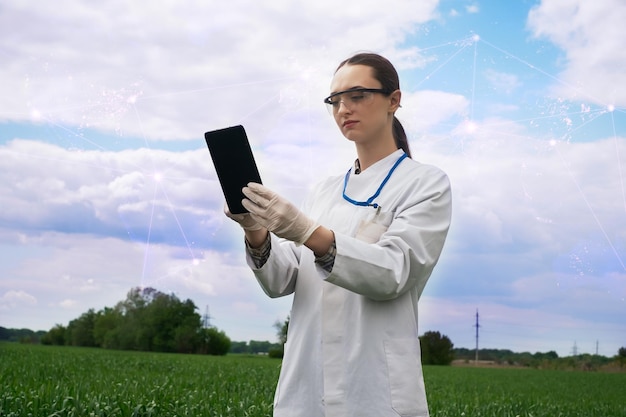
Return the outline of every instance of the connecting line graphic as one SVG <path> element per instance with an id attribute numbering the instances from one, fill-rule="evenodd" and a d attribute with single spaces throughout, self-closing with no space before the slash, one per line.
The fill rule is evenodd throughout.
<path id="1" fill-rule="evenodd" d="M 618 171 L 622 194 L 622 198 L 624 207 L 624 212 L 626 215 L 626 186 L 624 182 L 624 177 L 618 143 L 615 122 L 614 112 L 611 110 L 611 121 L 613 132 L 613 136 L 615 147 L 615 152 L 617 161 Z"/>
<path id="2" fill-rule="evenodd" d="M 155 177 L 155 181 L 150 215 L 144 251 L 144 260 L 141 275 L 141 279 L 142 287 L 145 280 L 148 263 L 154 217 L 157 198 L 157 191 L 159 187 L 159 181 L 157 181 L 156 170 L 152 156 L 150 153 L 150 159 Z M 150 149 L 144 129 L 142 121 L 136 105 L 136 100 L 133 100 L 132 107 L 136 118 L 140 128 L 141 135 L 147 148 Z"/>
<path id="3" fill-rule="evenodd" d="M 106 148 L 99 144 L 80 134 L 75 131 L 55 122 L 50 118 L 46 116 L 41 115 L 39 112 L 37 118 L 45 120 L 46 123 L 68 133 L 77 138 L 101 150 L 107 150 Z"/>
<path id="4" fill-rule="evenodd" d="M 614 245 L 611 239 L 608 235 L 602 223 L 599 219 L 595 211 L 586 196 L 579 183 L 572 172 L 567 163 L 561 152 L 559 151 L 557 146 L 553 147 L 557 152 L 567 172 L 578 190 L 580 195 L 597 225 L 611 249 L 617 260 L 621 266 L 626 273 L 626 265 Z"/>
<path id="5" fill-rule="evenodd" d="M 254 114 L 258 113 L 261 109 L 268 107 L 271 103 L 275 101 L 279 98 L 280 94 L 279 94 L 272 96 L 266 101 L 262 103 L 254 109 L 247 114 L 238 119 L 237 124 L 241 124 L 247 119 Z"/>
<path id="6" fill-rule="evenodd" d="M 179 219 L 174 206 L 169 196 L 163 183 L 165 179 L 159 172 L 156 167 L 154 159 L 151 154 L 150 160 L 152 167 L 152 177 L 154 180 L 154 188 L 152 200 L 151 211 L 147 232 L 144 254 L 144 260 L 142 270 L 142 279 L 141 277 L 142 286 L 145 286 L 147 280 L 146 273 L 148 266 L 152 232 L 154 224 L 154 217 L 158 199 L 157 198 L 160 191 L 167 202 L 170 212 L 176 223 L 179 231 L 185 242 L 186 246 L 192 260 L 196 259 L 186 233 Z M 138 124 L 139 123 L 141 134 L 147 149 L 151 150 L 144 128 L 141 116 L 134 101 L 132 105 Z"/>
<path id="7" fill-rule="evenodd" d="M 161 187 L 161 191 L 166 199 L 169 205 L 170 210 L 174 219 L 175 219 L 178 229 L 185 242 L 186 246 L 189 251 L 191 258 L 195 260 L 195 257 L 191 245 L 188 240 L 187 236 L 180 222 L 179 218 L 169 197 L 164 187 Z"/>
<path id="8" fill-rule="evenodd" d="M 568 136 L 582 129 L 582 128 L 595 121 L 599 118 L 607 113 L 607 110 L 603 109 L 597 109 L 599 110 L 585 112 L 585 111 L 574 113 L 569 113 L 560 116 L 569 119 L 569 116 L 573 116 L 588 115 L 589 119 L 580 123 L 577 127 L 568 129 Z"/>
<path id="9" fill-rule="evenodd" d="M 158 185 L 159 184 L 155 183 L 154 188 L 153 203 L 151 207 L 151 211 L 149 223 L 144 251 L 144 260 L 142 270 L 142 279 L 141 277 L 142 287 L 145 280 L 145 274 L 147 269 L 149 254 L 151 235 L 153 223 L 154 215 L 156 204 L 155 204 Z"/>
<path id="10" fill-rule="evenodd" d="M 195 266 L 197 257 L 194 252 L 176 211 L 175 206 L 169 196 L 163 183 L 167 177 L 160 176 L 152 158 L 151 159 L 155 180 L 155 186 L 150 219 L 146 241 L 146 247 L 144 251 L 144 261 L 142 273 L 142 282 L 145 286 L 147 280 L 146 273 L 148 269 L 149 251 L 151 243 L 151 232 L 152 232 L 155 207 L 157 203 L 157 191 L 159 191 L 167 201 L 170 212 L 184 241 L 191 258 Z M 243 117 L 236 123 L 243 123 L 243 121 L 265 108 L 278 99 L 279 94 L 272 96 Z M 140 114 L 134 101 L 132 106 L 141 129 L 146 148 L 150 149 L 146 134 L 143 129 L 143 125 Z M 230 86 L 243 86 L 259 84 L 259 81 L 254 83 L 244 83 L 234 84 Z M 183 92 L 180 93 L 195 93 L 205 91 L 209 89 L 200 89 L 196 90 Z M 155 280 L 151 280 L 152 283 L 160 281 L 167 278 L 171 273 Z M 146 99 L 161 97 L 161 95 L 146 97 Z M 227 88 L 228 86 L 210 88 L 213 90 L 220 88 Z M 173 92 L 168 95 L 173 95 Z"/>
<path id="11" fill-rule="evenodd" d="M 160 210 L 159 203 L 169 210 L 169 215 L 173 220 L 192 261 L 188 268 L 196 262 L 198 256 L 194 256 L 194 245 L 191 233 L 186 229 L 184 216 L 179 213 L 174 193 L 168 193 L 168 186 L 178 181 L 187 181 L 187 178 L 175 178 L 166 174 L 180 163 L 175 160 L 167 161 L 168 165 L 159 167 L 158 156 L 152 147 L 142 119 L 141 104 L 182 95 L 203 94 L 207 92 L 298 80 L 291 76 L 252 81 L 231 83 L 216 86 L 146 95 L 134 88 L 109 91 L 105 101 L 90 101 L 83 106 L 59 107 L 45 114 L 35 110 L 37 119 L 71 135 L 91 147 L 100 151 L 111 151 L 104 144 L 62 125 L 54 119 L 54 115 L 74 109 L 81 109 L 94 119 L 102 115 L 97 114 L 100 109 L 107 116 L 113 115 L 116 119 L 131 108 L 149 157 L 143 165 L 128 158 L 122 166 L 111 163 L 97 165 L 70 158 L 60 162 L 71 164 L 86 164 L 116 174 L 140 173 L 146 177 L 154 179 L 153 189 L 146 188 L 146 193 L 152 196 L 150 209 L 145 207 L 147 230 L 141 240 L 144 247 L 141 283 L 149 282 L 150 256 L 158 234 L 154 229 Z M 479 64 L 484 52 L 487 56 L 495 51 L 529 69 L 597 103 L 602 101 L 527 61 L 474 34 L 458 40 L 420 49 L 419 54 L 433 52 L 433 57 L 425 55 L 430 72 L 415 84 L 416 89 L 421 87 L 455 60 L 460 58 L 463 51 L 472 51 L 471 85 L 468 114 L 463 133 L 469 135 L 487 131 L 497 139 L 510 137 L 524 139 L 527 135 L 505 128 L 510 123 L 526 125 L 536 121 L 535 127 L 552 122 L 559 130 L 564 128 L 568 134 L 560 137 L 565 138 L 598 121 L 607 111 L 610 115 L 621 189 L 621 203 L 626 214 L 626 188 L 616 124 L 616 114 L 624 113 L 623 109 L 615 109 L 612 105 L 585 107 L 582 111 L 570 112 L 569 106 L 572 102 L 568 100 L 550 102 L 548 97 L 542 97 L 549 105 L 548 114 L 539 114 L 535 117 L 509 119 L 500 126 L 499 122 L 475 122 L 476 113 L 480 112 L 481 98 Z M 606 240 L 622 269 L 626 271 L 625 261 L 607 232 L 610 228 L 602 223 L 581 185 L 557 146 L 553 146 L 575 185 L 594 221 Z M 243 122 L 280 100 L 281 92 L 271 94 L 253 109 L 239 117 L 238 124 Z M 175 268 L 163 275 L 156 271 L 156 282 L 170 277 L 180 271 Z M 438 123 L 437 128 L 455 130 L 459 125 L 447 121 Z M 443 61 L 437 61 L 436 52 L 446 47 L 455 48 L 442 54 Z M 29 154 L 24 157 L 57 160 L 46 156 Z M 314 129 L 308 128 L 309 145 L 313 145 L 312 133 Z M 308 112 L 308 123 L 311 127 L 311 112 Z M 524 188 L 527 197 L 529 192 Z"/>
<path id="12" fill-rule="evenodd" d="M 463 40 L 462 43 L 463 46 L 460 48 L 432 71 L 428 74 L 418 83 L 417 83 L 416 87 L 418 87 L 425 82 L 431 78 L 434 74 L 438 72 L 443 68 L 464 50 L 473 44 L 473 42 L 469 42 L 470 40 L 474 41 L 478 39 L 476 37 L 472 37 Z M 453 43 L 448 43 L 443 45 L 437 47 L 444 47 Z M 434 47 L 427 49 L 432 49 L 436 47 Z"/>
<path id="13" fill-rule="evenodd" d="M 522 58 L 500 48 L 477 35 L 473 35 L 456 43 L 450 43 L 445 45 L 461 45 L 458 49 L 419 82 L 418 87 L 430 79 L 433 75 L 441 70 L 451 62 L 470 45 L 474 45 L 471 97 L 468 122 L 466 133 L 472 134 L 479 127 L 473 120 L 476 101 L 476 83 L 478 48 L 477 50 L 478 41 L 488 46 L 508 57 L 522 64 L 528 68 L 564 86 L 582 97 L 586 97 L 596 103 L 603 103 L 600 99 L 553 75 Z M 615 107 L 609 103 L 604 108 L 593 110 L 586 106 L 580 112 L 555 113 L 541 117 L 537 117 L 521 120 L 513 120 L 506 123 L 534 122 L 542 119 L 546 120 L 560 118 L 565 125 L 567 133 L 563 138 L 569 137 L 576 132 L 596 121 L 604 114 L 610 113 L 613 138 L 615 145 L 621 191 L 621 198 L 626 213 L 626 190 L 615 124 Z M 580 184 L 566 162 L 558 147 L 554 146 L 568 174 L 574 183 L 593 219 L 623 270 L 626 271 L 625 263 L 595 211 Z M 494 130 L 498 123 L 480 125 L 481 130 L 499 134 L 499 137 L 513 135 L 509 132 Z M 572 116 L 579 116 L 580 118 L 575 126 L 572 126 Z M 442 47 L 440 46 L 428 48 L 432 49 Z M 427 50 L 422 48 L 421 52 Z"/>
<path id="14" fill-rule="evenodd" d="M 589 94 L 585 91 L 557 77 L 519 57 L 504 50 L 481 38 L 480 41 L 511 58 L 518 61 L 523 64 L 534 70 L 568 88 L 597 103 L 603 103 L 603 100 L 600 99 Z"/>
<path id="15" fill-rule="evenodd" d="M 93 111 L 103 107 L 110 107 L 123 98 L 123 103 L 116 104 L 132 110 L 142 138 L 145 148 L 148 152 L 151 167 L 146 172 L 146 167 L 129 160 L 130 167 L 126 170 L 119 167 L 88 164 L 98 169 L 107 169 L 110 173 L 126 174 L 138 172 L 155 180 L 147 224 L 146 234 L 144 239 L 143 262 L 141 274 L 141 282 L 143 287 L 147 282 L 154 283 L 168 278 L 182 270 L 198 264 L 197 259 L 184 227 L 178 215 L 176 207 L 168 194 L 166 182 L 168 177 L 160 172 L 166 172 L 166 168 L 159 169 L 156 164 L 148 138 L 138 106 L 142 102 L 182 94 L 194 94 L 209 91 L 238 87 L 243 87 L 292 79 L 294 77 L 282 77 L 284 78 L 240 83 L 226 84 L 221 86 L 147 96 L 143 96 L 140 92 L 128 98 L 115 95 L 115 102 L 109 102 L 93 103 L 81 106 L 73 106 L 74 109 L 89 109 Z M 165 275 L 152 279 L 147 276 L 149 269 L 151 249 L 153 243 L 153 232 L 155 217 L 157 213 L 159 196 L 163 197 L 167 203 L 170 213 L 183 240 L 192 260 L 192 264 L 184 267 L 172 269 Z M 38 111 L 35 111 L 38 119 L 52 126 L 101 151 L 111 151 L 107 147 L 74 130 L 70 129 Z M 278 93 L 267 100 L 241 119 L 244 120 L 265 108 L 278 99 Z M 46 160 L 57 160 L 59 159 L 29 154 L 24 156 Z M 76 164 L 81 163 L 70 159 L 60 162 Z M 51 111 L 56 114 L 63 109 L 56 108 Z"/>
<path id="16" fill-rule="evenodd" d="M 470 104 L 470 120 L 474 120 L 474 109 L 475 99 L 476 79 L 477 57 L 478 49 L 477 47 L 479 38 L 478 34 L 473 37 L 474 43 L 473 65 L 472 80 L 472 84 L 471 95 L 472 93 Z"/>

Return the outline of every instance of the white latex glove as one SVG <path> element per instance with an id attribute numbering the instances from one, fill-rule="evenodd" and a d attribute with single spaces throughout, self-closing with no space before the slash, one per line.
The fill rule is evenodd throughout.
<path id="1" fill-rule="evenodd" d="M 244 230 L 253 231 L 259 230 L 264 228 L 252 218 L 249 213 L 236 214 L 232 214 L 228 207 L 226 203 L 224 206 L 224 212 L 226 216 L 238 223 Z"/>
<path id="2" fill-rule="evenodd" d="M 242 201 L 242 205 L 249 211 L 251 218 L 259 224 L 275 234 L 276 236 L 290 240 L 299 244 L 303 244 L 311 235 L 319 225 L 313 220 L 309 218 L 290 202 L 279 195 L 260 184 L 256 183 L 249 183 L 248 186 L 243 188 L 243 193 L 247 198 Z"/>

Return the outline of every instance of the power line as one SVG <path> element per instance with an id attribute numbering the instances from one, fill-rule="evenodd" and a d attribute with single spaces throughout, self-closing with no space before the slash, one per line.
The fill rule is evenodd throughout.
<path id="1" fill-rule="evenodd" d="M 486 335 L 488 344 L 499 346 L 502 345 L 502 336 L 510 336 L 516 338 L 515 342 L 509 340 L 506 344 L 506 349 L 517 351 L 529 351 L 538 349 L 538 343 L 544 350 L 565 349 L 561 354 L 577 356 L 585 352 L 594 353 L 594 349 L 591 345 L 586 349 L 581 350 L 576 341 L 573 348 L 570 344 L 569 353 L 563 343 L 568 343 L 563 335 L 554 335 L 550 341 L 552 346 L 547 346 L 541 341 L 546 335 L 536 335 L 525 332 L 519 331 L 524 328 L 535 328 L 533 327 L 556 329 L 556 326 L 527 324 L 488 318 L 489 325 L 496 325 L 490 330 L 480 329 L 484 327 L 480 322 L 480 318 L 479 309 L 477 308 L 475 314 L 475 320 L 472 325 L 475 329 L 474 341 L 475 347 L 475 352 L 474 359 L 476 363 L 480 360 L 480 343 L 484 344 Z M 604 352 L 601 353 L 598 338 L 595 342 L 595 354 L 612 356 L 607 351 L 607 340 L 609 345 L 620 345 L 624 341 L 618 336 L 609 337 L 605 335 L 602 339 L 605 344 Z M 623 325 L 606 325 L 604 329 L 624 329 Z M 463 337 L 464 342 L 456 345 L 458 346 L 466 346 L 471 344 L 470 339 Z M 508 332 L 496 328 L 500 326 L 505 326 L 511 328 Z M 570 329 L 563 329 L 561 326 L 561 330 L 572 330 Z"/>
<path id="2" fill-rule="evenodd" d="M 479 341 L 479 326 L 480 328 L 479 321 L 479 313 L 477 308 L 476 313 L 476 321 L 475 325 L 476 331 L 476 340 L 475 361 L 476 365 L 478 363 Z"/>
<path id="3" fill-rule="evenodd" d="M 210 321 L 211 317 L 212 318 L 209 314 L 209 307 L 207 304 L 206 308 L 205 313 L 203 317 L 203 328 L 206 329 L 210 328 L 212 327 Z"/>

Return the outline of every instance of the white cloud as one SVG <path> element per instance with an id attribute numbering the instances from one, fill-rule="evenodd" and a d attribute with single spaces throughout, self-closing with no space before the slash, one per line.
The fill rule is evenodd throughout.
<path id="1" fill-rule="evenodd" d="M 508 243 L 513 244 L 537 245 L 551 251 L 564 245 L 574 246 L 581 237 L 598 236 L 602 241 L 603 232 L 611 229 L 614 241 L 624 241 L 626 232 L 614 230 L 612 225 L 619 224 L 624 211 L 619 209 L 624 202 L 615 194 L 624 191 L 620 176 L 620 164 L 612 155 L 626 153 L 626 140 L 612 138 L 591 143 L 557 143 L 553 147 L 541 140 L 535 140 L 521 134 L 510 136 L 502 132 L 513 133 L 515 127 L 479 122 L 477 134 L 465 140 L 460 158 L 449 157 L 443 168 L 450 174 L 455 189 L 457 226 L 465 228 L 463 235 L 470 245 L 474 236 L 482 242 L 497 246 Z"/>
<path id="2" fill-rule="evenodd" d="M 223 199 L 214 174 L 209 168 L 208 151 L 176 152 L 142 150 L 115 152 L 74 152 L 37 142 L 15 141 L 0 149 L 6 209 L 1 213 L 4 221 L 26 230 L 52 229 L 61 232 L 75 232 L 157 243 L 166 241 L 185 247 L 192 242 L 208 244 L 204 236 L 221 228 Z M 620 199 L 616 199 L 615 190 L 622 190 L 617 154 L 626 155 L 623 140 L 611 139 L 589 143 L 550 143 L 525 136 L 524 127 L 511 122 L 495 120 L 476 121 L 476 131 L 470 134 L 462 129 L 444 142 L 430 142 L 427 138 L 414 144 L 417 159 L 442 158 L 441 154 L 422 156 L 429 146 L 449 147 L 454 153 L 444 157 L 440 164 L 452 176 L 459 208 L 456 213 L 461 228 L 478 227 L 496 243 L 512 242 L 513 237 L 537 239 L 551 235 L 562 242 L 568 241 L 568 236 L 589 235 L 618 222 Z M 305 147 L 270 147 L 260 154 L 263 160 L 262 171 L 271 174 L 266 182 L 296 201 L 301 201 L 307 189 L 307 184 L 289 174 L 304 167 L 323 166 L 337 174 L 342 172 L 350 151 L 346 145 L 346 155 L 330 161 L 342 161 L 343 165 L 324 165 L 322 160 L 310 160 L 312 153 Z M 426 93 L 408 97 L 424 108 L 424 127 L 416 127 L 417 119 L 405 121 L 414 129 L 428 128 L 425 123 L 441 123 L 455 107 L 462 112 L 466 104 L 460 96 Z M 164 178 L 156 183 L 149 172 L 159 165 Z M 281 171 L 269 166 L 270 160 Z M 41 204 L 30 204 L 37 199 Z"/>
<path id="3" fill-rule="evenodd" d="M 100 2 L 97 7 L 86 7 L 74 1 L 66 0 L 49 7 L 28 8 L 16 1 L 5 4 L 0 23 L 0 44 L 5 51 L 0 76 L 8 88 L 0 99 L 0 119 L 29 120 L 33 114 L 45 121 L 76 126 L 114 130 L 120 134 L 151 138 L 182 139 L 196 138 L 210 128 L 242 122 L 265 128 L 285 111 L 319 102 L 328 87 L 330 75 L 339 61 L 358 50 L 374 50 L 384 52 L 392 58 L 405 56 L 395 46 L 414 30 L 414 24 L 429 21 L 438 2 L 431 0 L 412 4 L 399 0 L 383 3 L 372 1 L 345 1 L 340 8 L 328 1 L 269 4 L 238 1 L 223 3 L 202 3 L 186 6 L 160 2 L 158 7 L 138 7 L 119 1 Z M 285 100 L 285 92 L 296 91 L 301 101 Z M 263 118 L 250 118 L 260 111 Z M 63 9 L 63 16 L 53 11 Z"/>
<path id="4" fill-rule="evenodd" d="M 208 153 L 204 148 L 198 151 L 177 153 L 144 149 L 133 151 L 74 151 L 35 141 L 15 140 L 0 148 L 3 159 L 0 163 L 5 207 L 0 215 L 16 227 L 24 229 L 39 228 L 63 231 L 67 230 L 124 237 L 131 233 L 143 240 L 150 232 L 155 241 L 163 240 L 166 234 L 170 236 L 182 234 L 174 219 L 196 218 L 198 222 L 210 214 L 209 207 L 217 208 L 222 200 L 215 174 L 210 172 Z M 164 180 L 156 181 L 154 177 L 155 168 L 162 174 Z M 164 227 L 163 219 L 171 220 Z"/>
<path id="5" fill-rule="evenodd" d="M 623 47 L 623 23 L 626 19 L 626 5 L 620 0 L 589 1 L 581 0 L 544 0 L 531 10 L 528 17 L 528 25 L 535 37 L 546 38 L 561 48 L 565 53 L 566 60 L 563 70 L 559 76 L 561 82 L 554 86 L 555 92 L 558 96 L 583 100 L 591 100 L 600 104 L 622 106 L 626 105 L 626 90 L 620 87 L 624 82 L 623 64 L 626 60 L 626 51 Z"/>
<path id="6" fill-rule="evenodd" d="M 473 4 L 465 7 L 467 13 L 472 14 L 474 14 L 479 13 L 480 9 L 478 4 Z"/>
<path id="7" fill-rule="evenodd" d="M 504 73 L 490 69 L 485 71 L 485 76 L 491 85 L 494 90 L 505 93 L 506 94 L 510 94 L 522 85 L 518 76 L 514 74 L 508 73 Z"/>
<path id="8" fill-rule="evenodd" d="M 219 233 L 238 243 L 233 253 L 215 251 L 202 247 L 207 242 L 195 242 L 191 249 L 157 244 L 148 245 L 127 240 L 78 235 L 44 233 L 35 238 L 25 237 L 20 245 L 15 245 L 12 253 L 13 267 L 3 267 L 3 276 L 10 277 L 0 281 L 0 291 L 4 292 L 0 302 L 1 310 L 10 312 L 11 320 L 16 326 L 47 330 L 57 323 L 65 325 L 70 321 L 91 308 L 98 310 L 124 300 L 128 291 L 135 287 L 153 287 L 163 292 L 176 294 L 180 299 L 192 299 L 198 308 L 198 313 L 203 314 L 205 305 L 211 305 L 212 314 L 218 319 L 213 323 L 234 337 L 245 338 L 245 333 L 236 327 L 247 320 L 237 315 L 242 306 L 256 305 L 259 321 L 248 322 L 245 326 L 257 327 L 253 334 L 273 338 L 272 324 L 280 315 L 277 311 L 285 311 L 285 302 L 272 302 L 264 296 L 243 258 L 243 242 L 236 224 L 227 223 Z M 45 299 L 47 303 L 37 303 L 36 298 Z"/>
<path id="9" fill-rule="evenodd" d="M 402 103 L 403 107 L 396 114 L 410 132 L 427 132 L 443 124 L 444 126 L 459 117 L 467 117 L 469 110 L 469 100 L 462 95 L 440 91 L 426 90 L 420 90 L 414 93 L 408 92 L 403 92 L 402 99 Z"/>
<path id="10" fill-rule="evenodd" d="M 10 290 L 5 292 L 0 299 L 0 310 L 8 310 L 13 308 L 19 305 L 37 305 L 37 299 L 33 296 L 25 291 L 19 290 Z"/>
<path id="11" fill-rule="evenodd" d="M 0 48 L 3 93 L 0 97 L 0 120 L 22 122 L 37 132 L 18 129 L 13 141 L 7 132 L 0 139 L 0 238 L 3 308 L 11 304 L 11 323 L 37 329 L 67 322 L 89 309 L 115 305 L 134 286 L 149 286 L 195 300 L 202 314 L 207 304 L 214 323 L 236 340 L 275 338 L 272 324 L 289 314 L 289 299 L 267 300 L 244 263 L 241 230 L 222 214 L 223 198 L 201 135 L 208 129 L 244 123 L 265 183 L 298 204 L 318 178 L 345 173 L 355 156 L 352 144 L 342 137 L 321 103 L 336 64 L 353 52 L 365 49 L 384 53 L 403 71 L 403 108 L 397 113 L 409 133 L 414 159 L 442 167 L 451 177 L 454 196 L 453 224 L 442 260 L 425 294 L 449 300 L 428 317 L 446 317 L 441 330 L 480 307 L 486 318 L 508 315 L 576 327 L 591 310 L 596 318 L 623 313 L 624 232 L 622 228 L 625 196 L 623 177 L 626 141 L 621 132 L 611 136 L 610 113 L 597 112 L 593 105 L 565 100 L 583 92 L 610 100 L 610 87 L 618 98 L 621 75 L 611 60 L 622 56 L 616 45 L 614 15 L 592 34 L 590 16 L 611 2 L 570 9 L 557 1 L 544 1 L 530 13 L 529 25 L 535 35 L 550 39 L 566 52 L 559 92 L 540 91 L 532 67 L 508 66 L 492 48 L 470 48 L 477 39 L 446 42 L 427 51 L 416 47 L 439 42 L 432 28 L 419 25 L 437 17 L 436 2 L 377 1 L 319 2 L 233 2 L 190 6 L 162 2 L 156 7 L 109 0 L 92 7 L 68 0 L 33 8 L 22 2 L 9 0 L 0 16 Z M 474 74 L 472 50 L 478 56 L 479 68 L 491 68 Z M 624 6 L 610 12 L 620 16 Z M 187 143 L 165 141 L 184 138 Z M 587 293 L 594 307 L 583 299 Z"/>
<path id="12" fill-rule="evenodd" d="M 66 309 L 71 309 L 78 305 L 78 301 L 71 299 L 65 299 L 58 303 L 59 307 Z"/>

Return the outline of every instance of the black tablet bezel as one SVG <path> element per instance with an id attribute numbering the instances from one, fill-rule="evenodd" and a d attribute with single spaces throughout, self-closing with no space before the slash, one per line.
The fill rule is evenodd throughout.
<path id="1" fill-rule="evenodd" d="M 244 197 L 241 189 L 251 182 L 261 183 L 261 178 L 243 125 L 238 125 L 230 127 L 211 131 L 205 133 L 205 139 L 223 192 L 230 212 L 234 214 L 248 213 L 246 209 L 242 206 L 241 201 Z"/>

